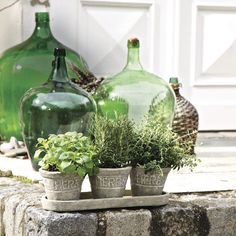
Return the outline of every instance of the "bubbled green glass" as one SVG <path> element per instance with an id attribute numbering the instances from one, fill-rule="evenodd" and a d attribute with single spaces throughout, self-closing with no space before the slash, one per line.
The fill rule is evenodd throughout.
<path id="1" fill-rule="evenodd" d="M 89 95 L 89 94 L 70 81 L 68 77 L 65 60 L 65 49 L 55 49 L 54 56 L 55 54 L 55 59 L 53 62 L 53 68 L 48 81 L 41 86 L 28 90 L 22 98 L 21 102 L 20 111 L 22 132 L 23 138 L 27 148 L 29 156 L 31 160 L 33 168 L 36 170 L 38 169 L 38 161 L 33 158 L 36 148 L 37 138 L 47 138 L 51 134 L 58 134 L 75 131 L 83 133 L 85 135 L 89 135 L 90 124 L 96 111 L 96 105 L 93 99 Z"/>
<path id="2" fill-rule="evenodd" d="M 12 136 L 14 136 L 21 140 L 19 116 L 19 100 L 28 89 L 39 85 L 46 81 L 51 70 L 51 62 L 53 58 L 53 50 L 57 47 L 66 47 L 54 38 L 51 32 L 49 22 L 49 15 L 46 11 L 40 13 L 36 13 L 35 18 L 36 22 L 36 26 L 32 35 L 28 40 L 14 47 L 9 49 L 3 53 L 0 59 L 0 136 L 4 139 L 8 139 Z M 84 75 L 89 73 L 87 65 L 81 56 L 67 47 L 67 62 L 69 78 L 78 77 L 78 73 L 74 74 L 74 67 Z"/>
<path id="3" fill-rule="evenodd" d="M 139 39 L 130 39 L 128 42 L 128 60 L 124 69 L 118 74 L 105 80 L 98 89 L 95 95 L 95 99 L 97 103 L 99 114 L 115 120 L 118 115 L 126 115 L 137 124 L 138 124 L 147 117 L 154 114 L 156 119 L 165 124 L 170 126 L 172 123 L 174 115 L 175 103 L 175 96 L 168 83 L 159 77 L 144 70 L 143 69 L 139 61 Z"/>

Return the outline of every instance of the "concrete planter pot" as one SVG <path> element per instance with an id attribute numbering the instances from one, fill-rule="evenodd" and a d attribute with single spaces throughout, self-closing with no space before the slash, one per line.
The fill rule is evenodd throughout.
<path id="1" fill-rule="evenodd" d="M 162 193 L 167 176 L 171 169 L 169 168 L 164 168 L 162 169 L 163 173 L 163 176 L 160 172 L 154 171 L 156 172 L 150 172 L 145 174 L 144 169 L 144 167 L 134 167 L 136 168 L 132 168 L 130 177 L 132 194 L 134 196 L 143 196 L 154 195 L 158 195 L 162 194 Z"/>
<path id="2" fill-rule="evenodd" d="M 43 178 L 45 189 L 47 199 L 52 200 L 78 200 L 80 197 L 81 187 L 84 177 L 82 177 L 77 174 L 66 174 L 58 172 L 52 172 L 39 169 L 39 171 Z"/>
<path id="3" fill-rule="evenodd" d="M 131 167 L 126 167 L 124 168 L 99 168 L 99 171 L 97 175 L 89 177 L 91 186 L 92 194 L 94 198 L 107 198 L 122 197 L 124 194 L 127 181 L 129 175 L 131 170 Z"/>

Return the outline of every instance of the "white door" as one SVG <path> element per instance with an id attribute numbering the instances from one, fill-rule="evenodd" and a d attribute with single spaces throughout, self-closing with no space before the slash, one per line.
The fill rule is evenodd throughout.
<path id="1" fill-rule="evenodd" d="M 183 85 L 181 93 L 197 107 L 200 117 L 200 130 L 236 130 L 236 16 L 236 0 L 60 0 L 4 0 L 2 4 L 9 5 L 15 2 L 10 8 L 0 12 L 0 21 L 6 31 L 0 39 L 0 52 L 7 47 L 19 41 L 27 38 L 32 32 L 34 25 L 34 11 L 50 10 L 52 31 L 57 38 L 65 44 L 79 52 L 87 61 L 91 70 L 98 76 L 109 76 L 118 72 L 122 69 L 126 61 L 126 42 L 129 37 L 138 37 L 141 42 L 141 60 L 145 69 L 155 73 L 167 80 L 172 76 L 178 76 Z M 50 7 L 46 9 L 43 4 L 50 2 Z M 9 37 L 15 32 L 15 37 Z"/>
<path id="2" fill-rule="evenodd" d="M 196 106 L 199 112 L 200 118 L 200 130 L 236 130 L 236 0 L 181 0 L 176 11 L 176 17 L 179 28 L 175 30 L 178 37 L 178 41 L 174 46 L 179 49 L 176 64 L 177 64 L 176 71 L 182 80 L 184 93 Z"/>
<path id="3" fill-rule="evenodd" d="M 138 37 L 141 42 L 141 58 L 143 66 L 148 70 L 151 71 L 158 67 L 160 56 L 159 52 L 160 44 L 159 36 L 160 34 L 160 13 L 159 15 L 160 7 L 159 1 L 153 0 L 60 0 L 49 0 L 50 4 L 50 9 L 45 9 L 50 11 L 51 19 L 51 23 L 53 34 L 61 41 L 70 47 L 78 51 L 86 60 L 91 70 L 98 76 L 108 76 L 118 72 L 124 67 L 127 58 L 127 39 L 131 37 Z M 34 18 L 33 13 L 44 7 L 38 4 L 34 6 L 31 5 L 29 0 L 20 0 L 23 4 L 23 40 L 31 34 L 34 23 Z M 44 2 L 40 0 L 33 0 L 34 2 Z"/>

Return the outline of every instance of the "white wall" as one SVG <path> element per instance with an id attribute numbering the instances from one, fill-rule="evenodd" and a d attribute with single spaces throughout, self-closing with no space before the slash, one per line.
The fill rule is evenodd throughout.
<path id="1" fill-rule="evenodd" d="M 22 41 L 21 33 L 22 17 L 22 6 L 20 1 L 10 0 L 1 0 L 0 3 L 0 54 L 6 49 Z"/>

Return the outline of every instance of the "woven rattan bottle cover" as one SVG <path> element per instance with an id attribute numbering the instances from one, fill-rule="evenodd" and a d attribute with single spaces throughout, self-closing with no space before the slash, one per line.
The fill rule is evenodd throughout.
<path id="1" fill-rule="evenodd" d="M 198 113 L 195 107 L 187 100 L 180 94 L 179 89 L 181 85 L 176 77 L 174 77 L 169 80 L 170 84 L 174 91 L 176 96 L 176 107 L 174 119 L 172 129 L 173 127 L 173 131 L 180 135 L 182 137 L 183 141 L 191 141 L 193 145 L 192 146 L 191 152 L 193 155 L 194 151 L 194 146 L 196 142 L 197 137 L 198 125 L 199 118 Z"/>

